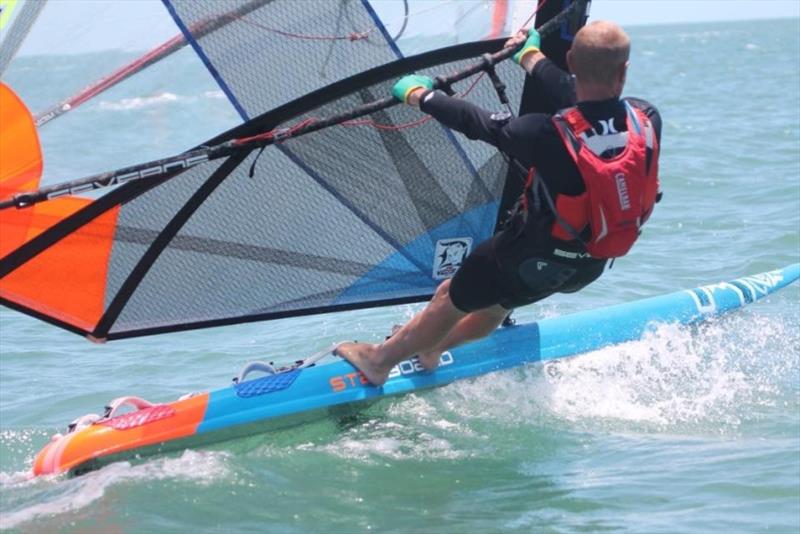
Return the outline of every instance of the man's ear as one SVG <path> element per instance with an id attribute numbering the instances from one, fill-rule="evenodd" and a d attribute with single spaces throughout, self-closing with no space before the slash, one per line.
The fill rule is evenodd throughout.
<path id="1" fill-rule="evenodd" d="M 628 68 L 630 63 L 630 61 L 626 61 L 623 65 L 620 66 L 618 74 L 618 82 L 622 85 L 624 85 L 626 81 L 626 77 Z"/>
<path id="2" fill-rule="evenodd" d="M 572 64 L 572 51 L 568 50 L 566 54 L 566 60 L 569 71 L 572 75 L 574 72 Z"/>

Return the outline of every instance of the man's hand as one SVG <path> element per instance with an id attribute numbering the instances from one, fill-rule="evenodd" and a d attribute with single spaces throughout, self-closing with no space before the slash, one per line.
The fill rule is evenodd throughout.
<path id="1" fill-rule="evenodd" d="M 534 55 L 539 52 L 540 52 L 541 40 L 539 33 L 536 29 L 532 28 L 527 32 L 527 37 L 521 49 L 513 56 L 513 60 L 524 67 L 526 67 L 525 62 L 526 64 L 525 58 L 530 55 Z M 520 39 L 519 33 L 507 42 L 507 44 L 512 41 L 516 41 Z"/>
<path id="2" fill-rule="evenodd" d="M 528 34 L 528 30 L 519 30 L 516 34 L 508 39 L 504 44 L 504 48 L 516 48 L 523 44 L 527 40 Z"/>
<path id="3" fill-rule="evenodd" d="M 414 106 L 418 106 L 420 97 L 424 91 L 433 89 L 433 79 L 427 76 L 419 75 L 406 75 L 396 82 L 392 88 L 391 92 L 394 97 L 401 102 Z"/>

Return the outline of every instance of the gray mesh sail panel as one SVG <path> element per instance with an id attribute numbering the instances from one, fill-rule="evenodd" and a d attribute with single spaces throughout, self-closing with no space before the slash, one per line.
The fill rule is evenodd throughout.
<path id="1" fill-rule="evenodd" d="M 0 37 L 0 76 L 4 72 L 22 44 L 45 4 L 44 0 L 40 1 L 22 3 L 16 7 L 17 13 L 11 12 L 14 17 L 4 33 Z M 4 9 L 14 9 L 6 4 Z"/>
<path id="2" fill-rule="evenodd" d="M 328 309 L 358 303 L 376 303 L 429 296 L 440 281 L 432 275 L 437 240 L 444 238 L 471 238 L 474 245 L 491 234 L 508 165 L 495 149 L 451 132 L 433 120 L 411 127 L 399 127 L 422 119 L 425 115 L 407 106 L 396 106 L 368 117 L 376 124 L 334 126 L 268 147 L 257 160 L 253 178 L 247 174 L 257 154 L 251 153 L 201 203 L 149 268 L 111 328 L 111 334 L 168 327 L 172 325 L 205 323 Z M 111 264 L 125 278 L 133 264 L 176 211 L 163 205 L 164 197 L 185 202 L 219 166 L 212 162 L 192 169 L 122 206 L 119 223 L 127 229 L 115 246 Z M 323 118 L 385 96 L 396 76 L 389 77 L 286 121 L 287 126 L 309 117 Z M 500 105 L 488 78 L 481 79 L 466 98 L 491 110 Z M 522 70 L 512 65 L 503 65 L 499 71 L 509 87 L 522 86 Z M 449 73 L 472 61 L 462 60 L 423 70 L 429 74 Z M 455 87 L 456 91 L 470 86 L 474 78 Z M 109 283 L 109 294 L 120 285 Z M 148 244 L 141 241 L 144 235 L 152 238 Z"/>
<path id="3" fill-rule="evenodd" d="M 228 88 L 233 99 L 250 118 L 331 83 L 395 60 L 399 57 L 393 50 L 360 0 L 338 0 L 324 1 L 284 0 L 269 2 L 214 31 L 196 38 L 196 46 L 218 76 L 218 81 Z M 170 0 L 169 4 L 186 29 L 202 26 L 203 21 L 224 17 L 244 7 L 253 0 L 211 2 L 204 0 Z M 363 31 L 371 32 L 365 40 L 329 39 Z"/>
<path id="4" fill-rule="evenodd" d="M 119 212 L 107 276 L 104 306 L 108 306 L 143 255 L 169 222 L 208 176 L 219 167 L 220 162 L 209 162 L 188 172 L 178 175 L 158 187 L 147 192 L 125 205 Z"/>

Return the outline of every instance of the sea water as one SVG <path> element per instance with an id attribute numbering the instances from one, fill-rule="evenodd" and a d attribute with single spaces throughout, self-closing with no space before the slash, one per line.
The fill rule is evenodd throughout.
<path id="1" fill-rule="evenodd" d="M 699 327 L 662 326 L 643 339 L 568 359 L 489 375 L 428 392 L 387 400 L 347 417 L 325 419 L 293 429 L 137 461 L 115 463 L 80 477 L 27 478 L 35 453 L 68 422 L 126 393 L 164 402 L 187 392 L 225 387 L 244 363 L 252 359 L 295 360 L 339 339 L 380 339 L 394 323 L 409 319 L 419 305 L 290 319 L 117 342 L 102 347 L 7 309 L 0 310 L 0 528 L 24 532 L 492 532 L 609 532 L 797 532 L 800 527 L 800 285 L 795 284 L 761 303 Z M 599 281 L 578 294 L 556 296 L 515 313 L 520 322 L 623 302 L 781 267 L 800 258 L 800 30 L 795 20 L 629 28 L 634 45 L 627 94 L 645 97 L 660 107 L 664 122 L 661 173 L 665 195 L 638 245 Z M 224 98 L 219 89 L 188 77 L 185 84 L 172 92 L 145 85 L 110 91 L 84 106 L 94 132 L 84 132 L 66 117 L 43 129 L 43 144 L 51 150 L 45 177 L 51 182 L 182 150 L 239 122 L 230 109 L 206 114 L 190 128 L 144 137 L 117 127 L 142 116 L 156 124 Z M 93 56 L 34 56 L 6 78 L 38 110 L 48 103 L 48 87 L 31 87 L 31 72 L 49 65 L 53 75 L 92 67 Z M 99 132 L 95 146 L 83 142 L 81 136 Z M 169 66 L 180 69 L 182 55 Z"/>

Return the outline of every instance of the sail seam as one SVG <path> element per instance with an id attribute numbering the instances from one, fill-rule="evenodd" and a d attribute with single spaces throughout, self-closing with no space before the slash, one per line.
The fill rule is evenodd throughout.
<path id="1" fill-rule="evenodd" d="M 176 171 L 176 173 L 165 175 L 161 179 L 150 182 L 130 182 L 122 186 L 79 210 L 8 254 L 0 260 L 0 280 L 4 277 L 48 248 L 54 245 L 75 231 L 88 224 L 116 206 L 133 199 L 173 177 L 180 171 Z"/>
<path id="2" fill-rule="evenodd" d="M 92 334 L 96 338 L 101 339 L 105 338 L 134 293 L 148 272 L 175 236 L 191 218 L 193 214 L 234 169 L 250 154 L 248 152 L 230 157 L 204 182 L 168 223 L 139 260 L 118 291 L 98 322 Z"/>
<path id="3" fill-rule="evenodd" d="M 372 264 L 361 263 L 349 260 L 338 259 L 333 264 L 330 257 L 320 256 L 292 251 L 241 243 L 235 243 L 197 236 L 177 236 L 171 243 L 171 248 L 182 251 L 218 256 L 222 255 L 270 265 L 281 265 L 297 267 L 329 273 L 361 275 L 366 271 L 373 268 Z M 127 226 L 118 226 L 115 236 L 115 240 L 121 242 L 142 245 L 149 245 L 157 236 L 159 232 L 154 230 Z M 400 269 L 383 268 L 388 274 L 403 275 L 407 272 Z M 219 252 L 224 246 L 224 254 Z"/>

